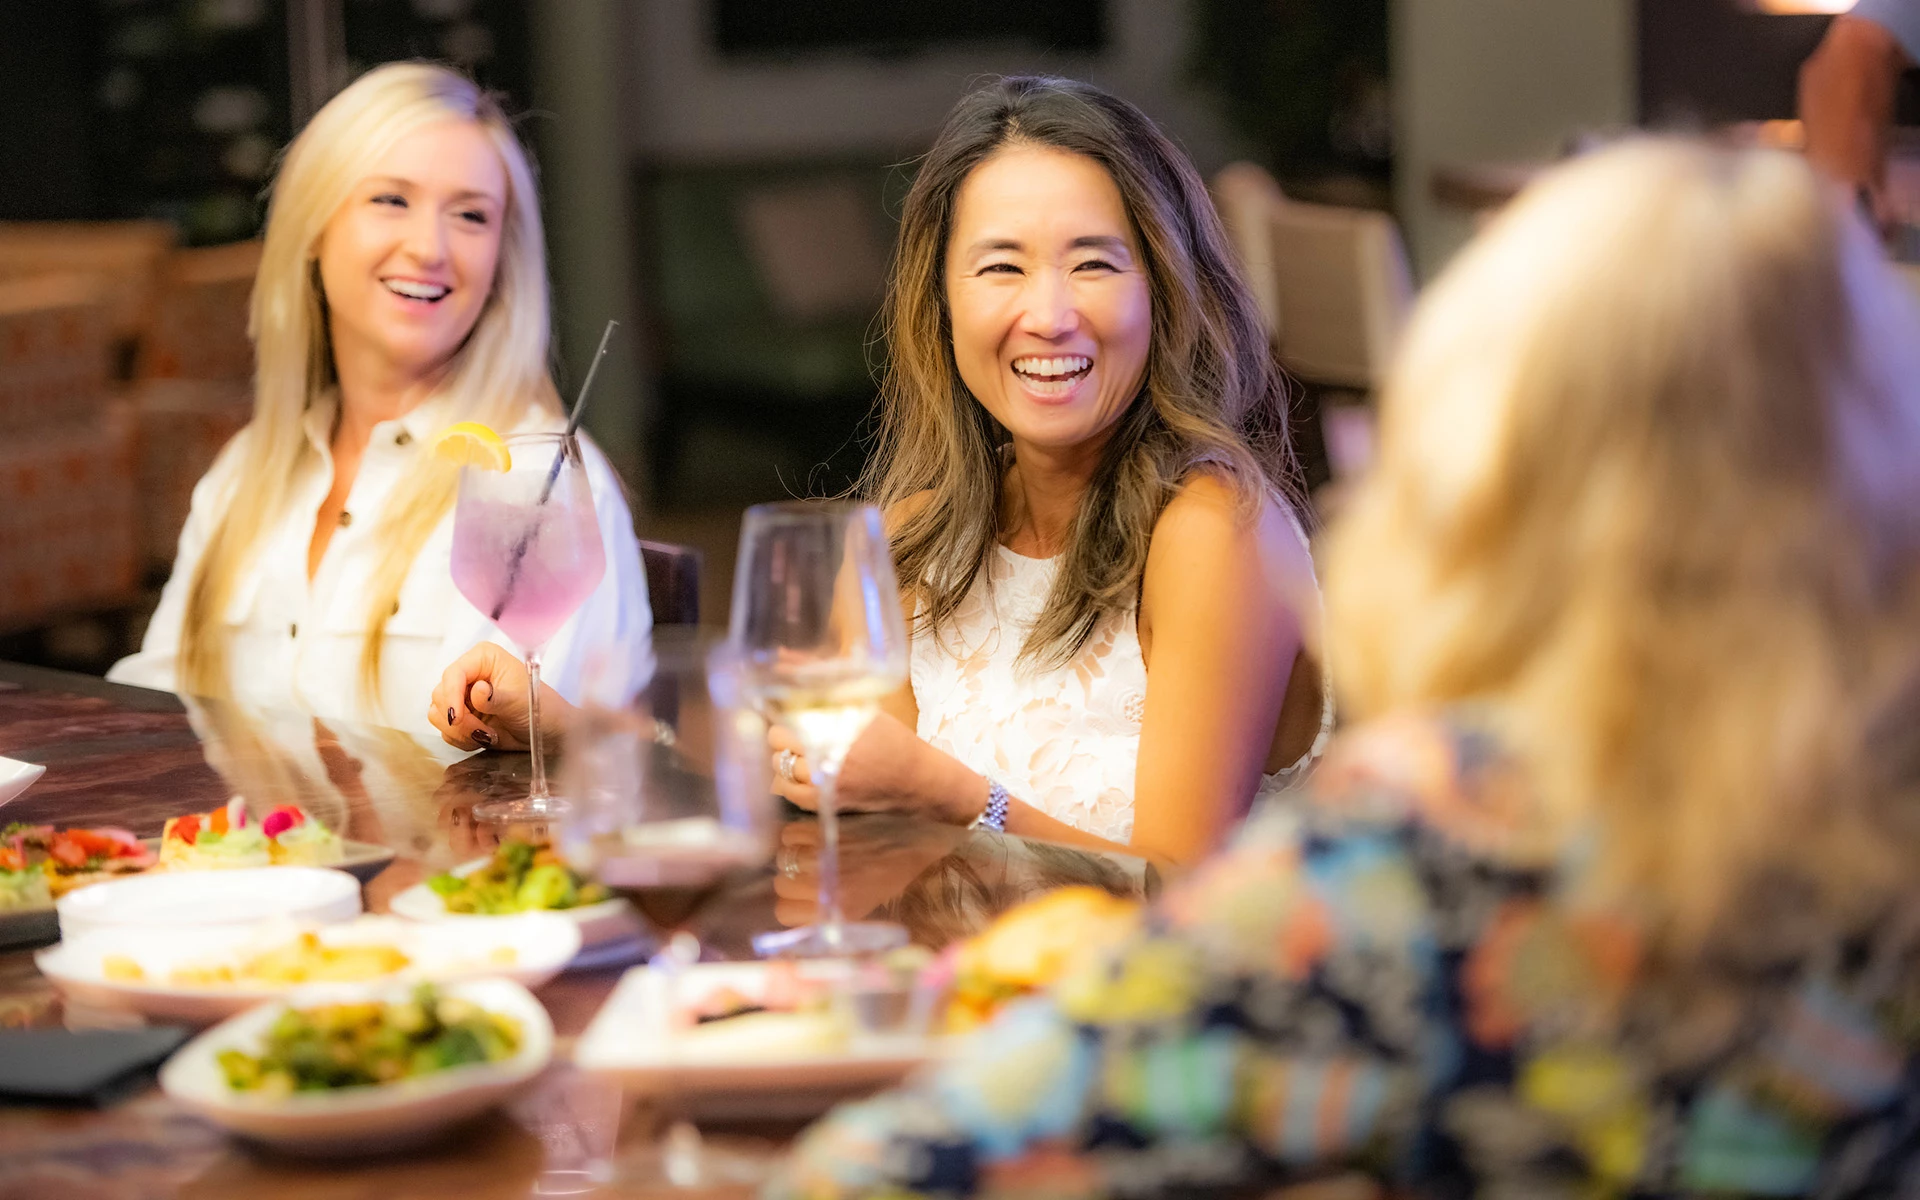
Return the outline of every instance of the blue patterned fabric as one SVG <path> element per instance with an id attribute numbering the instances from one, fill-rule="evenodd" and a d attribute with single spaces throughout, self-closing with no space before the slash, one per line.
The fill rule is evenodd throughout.
<path id="1" fill-rule="evenodd" d="M 1633 925 L 1569 899 L 1591 842 L 1552 834 L 1526 774 L 1482 717 L 1396 721 L 1346 734 L 1301 798 L 1256 817 L 1233 848 L 1169 891 L 1133 940 L 998 1016 L 946 1064 L 897 1091 L 837 1112 L 804 1136 L 774 1197 L 874 1195 L 1220 1196 L 1250 1194 L 1331 1170 L 1362 1170 L 1416 1195 L 1582 1197 L 1712 1194 L 1920 1197 L 1920 970 L 1911 945 L 1873 931 L 1810 962 L 1728 951 L 1709 973 L 1682 986 L 1649 972 Z"/>

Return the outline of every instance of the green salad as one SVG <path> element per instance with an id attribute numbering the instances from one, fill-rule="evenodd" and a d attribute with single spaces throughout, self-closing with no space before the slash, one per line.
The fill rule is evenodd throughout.
<path id="1" fill-rule="evenodd" d="M 420 985 L 408 1000 L 394 1003 L 359 1002 L 285 1011 L 269 1028 L 263 1053 L 256 1055 L 232 1048 L 216 1056 L 231 1089 L 272 1095 L 382 1084 L 465 1065 L 497 1062 L 514 1056 L 521 1043 L 521 1031 L 517 1021 L 486 1011 L 466 1000 L 440 995 L 432 985 Z"/>
<path id="2" fill-rule="evenodd" d="M 448 913 L 502 915 L 537 910 L 562 910 L 603 902 L 611 895 L 604 887 L 577 874 L 548 847 L 510 840 L 498 847 L 489 861 L 464 877 L 445 872 L 429 879 L 426 885 L 440 897 Z"/>

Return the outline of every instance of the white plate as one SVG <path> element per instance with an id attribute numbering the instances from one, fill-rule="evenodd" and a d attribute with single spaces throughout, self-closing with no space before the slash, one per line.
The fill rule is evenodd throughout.
<path id="1" fill-rule="evenodd" d="M 28 763 L 0 756 L 0 805 L 4 805 L 22 793 L 45 773 L 46 768 L 42 765 Z"/>
<path id="2" fill-rule="evenodd" d="M 173 970 L 184 965 L 241 960 L 285 944 L 301 932 L 297 922 L 276 920 L 249 925 L 160 930 L 121 928 L 99 930 L 38 952 L 35 963 L 75 1002 L 95 1007 L 128 1010 L 156 1019 L 208 1025 L 259 1003 L 287 996 L 295 987 L 252 984 L 201 988 L 164 983 Z M 551 914 L 533 913 L 482 924 L 425 925 L 388 917 L 365 917 L 349 923 L 324 926 L 315 931 L 324 945 L 391 944 L 410 959 L 410 965 L 390 978 L 395 982 L 499 976 L 535 988 L 557 974 L 579 949 L 578 927 Z M 103 962 L 110 956 L 124 956 L 140 966 L 147 978 L 137 983 L 107 979 Z M 502 963 L 501 951 L 511 951 L 510 962 Z"/>
<path id="3" fill-rule="evenodd" d="M 574 1048 L 573 1061 L 581 1070 L 617 1078 L 630 1094 L 669 1095 L 692 1112 L 794 1118 L 818 1114 L 846 1096 L 889 1086 L 940 1053 L 941 1039 L 917 1033 L 873 1034 L 850 1027 L 845 1044 L 835 1052 L 786 1054 L 765 1050 L 715 1054 L 672 1022 L 670 987 L 663 973 L 651 967 L 638 967 L 627 971 Z M 712 963 L 686 967 L 672 989 L 690 1001 L 724 986 L 756 1000 L 764 995 L 772 963 Z M 802 960 L 794 965 L 813 977 L 845 977 L 851 968 L 844 962 Z"/>
<path id="4" fill-rule="evenodd" d="M 348 873 L 328 867 L 263 867 L 212 871 L 159 871 L 78 888 L 55 903 L 62 937 L 74 938 L 107 928 L 132 927 L 155 931 L 204 926 L 254 924 L 265 918 L 285 917 L 315 925 L 350 919 L 362 912 L 360 882 Z"/>
<path id="5" fill-rule="evenodd" d="M 393 1084 L 304 1093 L 280 1098 L 257 1097 L 229 1088 L 216 1057 L 231 1047 L 258 1053 L 268 1027 L 288 1007 L 405 996 L 410 988 L 345 986 L 301 989 L 285 1002 L 256 1008 L 203 1033 L 178 1052 L 162 1069 L 158 1080 L 165 1093 L 177 1103 L 233 1133 L 294 1153 L 316 1155 L 375 1153 L 417 1145 L 453 1125 L 480 1114 L 538 1075 L 552 1058 L 553 1032 L 546 1010 L 524 987 L 506 980 L 486 979 L 446 985 L 445 992 L 517 1021 L 522 1032 L 520 1051 L 503 1062 L 463 1066 Z"/>
<path id="6" fill-rule="evenodd" d="M 583 947 L 593 947 L 619 939 L 636 937 L 646 931 L 645 925 L 624 899 L 616 897 L 599 903 L 565 910 L 551 910 L 553 914 L 574 922 L 580 929 Z M 422 881 L 400 892 L 389 900 L 389 912 L 418 921 L 488 922 L 504 919 L 497 915 L 448 913 L 441 897 Z M 490 859 L 482 858 L 454 867 L 451 874 L 463 877 L 484 866 Z"/>

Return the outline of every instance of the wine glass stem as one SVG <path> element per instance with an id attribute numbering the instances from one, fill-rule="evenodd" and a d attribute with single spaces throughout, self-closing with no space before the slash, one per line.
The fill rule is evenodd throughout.
<path id="1" fill-rule="evenodd" d="M 821 836 L 818 864 L 819 878 L 818 895 L 820 941 L 830 950 L 836 950 L 842 943 L 844 919 L 840 904 L 838 868 L 837 783 L 838 767 L 815 770 L 818 799 L 818 820 Z"/>
<path id="2" fill-rule="evenodd" d="M 528 713 L 529 724 L 528 741 L 531 764 L 530 800 L 545 800 L 550 798 L 542 744 L 539 701 L 540 695 L 540 648 L 529 649 L 526 660 L 528 670 L 529 690 Z"/>

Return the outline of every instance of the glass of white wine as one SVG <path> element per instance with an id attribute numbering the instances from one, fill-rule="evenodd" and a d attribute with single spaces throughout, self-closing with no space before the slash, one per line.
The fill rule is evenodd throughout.
<path id="1" fill-rule="evenodd" d="M 908 649 L 898 587 L 879 511 L 869 505 L 815 502 L 757 505 L 745 514 L 735 572 L 729 637 L 745 699 L 769 721 L 790 731 L 802 748 L 818 800 L 820 831 L 818 924 L 755 939 L 762 953 L 836 956 L 878 953 L 906 942 L 906 931 L 896 924 L 847 922 L 840 911 L 836 795 L 839 773 L 851 746 L 879 712 L 884 699 L 906 683 Z"/>

